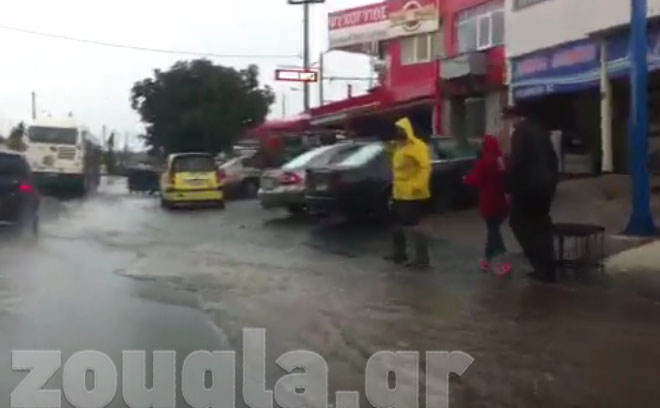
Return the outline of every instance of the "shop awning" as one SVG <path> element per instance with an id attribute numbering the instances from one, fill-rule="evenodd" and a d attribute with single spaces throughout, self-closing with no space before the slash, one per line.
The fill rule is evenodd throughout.
<path id="1" fill-rule="evenodd" d="M 266 135 L 276 133 L 288 133 L 303 132 L 309 129 L 310 123 L 310 114 L 300 114 L 286 118 L 269 120 L 258 126 L 247 131 L 245 137 L 248 138 L 260 138 Z"/>
<path id="2" fill-rule="evenodd" d="M 512 59 L 512 78 L 511 85 L 515 100 L 522 100 L 552 94 L 578 91 L 598 86 L 600 74 L 599 68 L 600 62 L 599 44 L 594 40 L 588 39 L 566 44 L 546 50 L 539 51 L 528 55 Z"/>
<path id="3" fill-rule="evenodd" d="M 316 126 L 323 126 L 341 123 L 352 118 L 369 114 L 381 109 L 389 104 L 389 99 L 383 90 L 379 88 L 369 93 L 338 101 L 315 108 L 311 108 L 311 125 Z"/>

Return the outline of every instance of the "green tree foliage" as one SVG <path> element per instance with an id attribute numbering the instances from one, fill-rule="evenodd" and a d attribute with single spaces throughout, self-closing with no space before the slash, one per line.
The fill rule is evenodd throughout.
<path id="1" fill-rule="evenodd" d="M 7 145 L 9 149 L 17 151 L 24 151 L 28 148 L 24 141 L 25 129 L 25 124 L 21 121 L 17 126 L 13 127 L 7 140 Z"/>
<path id="2" fill-rule="evenodd" d="M 139 113 L 146 126 L 145 142 L 151 150 L 160 153 L 200 151 L 216 153 L 230 149 L 239 136 L 247 129 L 262 124 L 274 99 L 274 94 L 268 86 L 260 87 L 258 79 L 259 72 L 257 66 L 251 65 L 242 70 L 212 64 L 210 61 L 202 59 L 175 63 L 168 71 L 155 70 L 153 78 L 148 78 L 138 82 L 133 86 L 131 96 L 132 107 Z"/>

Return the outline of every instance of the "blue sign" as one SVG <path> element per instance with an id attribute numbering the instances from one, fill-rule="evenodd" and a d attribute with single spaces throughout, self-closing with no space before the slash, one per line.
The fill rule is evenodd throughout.
<path id="1" fill-rule="evenodd" d="M 599 85 L 599 65 L 600 55 L 598 43 L 590 39 L 566 44 L 550 49 L 537 52 L 521 57 L 512 60 L 512 84 L 514 99 L 519 100 L 542 96 L 557 93 L 572 92 L 590 88 Z"/>
<path id="2" fill-rule="evenodd" d="M 607 46 L 608 70 L 611 78 L 615 78 L 627 76 L 630 70 L 630 55 L 629 50 L 630 38 L 630 34 L 626 31 L 609 39 Z M 648 64 L 649 71 L 660 70 L 660 27 L 649 27 L 648 34 L 649 41 Z"/>

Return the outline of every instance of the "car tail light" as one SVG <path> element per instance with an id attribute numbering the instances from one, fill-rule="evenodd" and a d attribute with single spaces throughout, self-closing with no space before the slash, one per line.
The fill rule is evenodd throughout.
<path id="1" fill-rule="evenodd" d="M 302 183 L 303 181 L 302 177 L 295 173 L 290 172 L 286 172 L 281 175 L 279 180 L 279 184 L 284 185 L 297 185 Z"/>
<path id="2" fill-rule="evenodd" d="M 28 183 L 24 182 L 23 182 L 19 184 L 18 188 L 19 192 L 24 193 L 30 193 L 34 191 L 34 189 L 32 185 Z"/>
<path id="3" fill-rule="evenodd" d="M 226 173 L 223 169 L 219 169 L 217 170 L 216 171 L 216 182 L 219 184 L 223 182 L 226 178 L 227 177 Z"/>

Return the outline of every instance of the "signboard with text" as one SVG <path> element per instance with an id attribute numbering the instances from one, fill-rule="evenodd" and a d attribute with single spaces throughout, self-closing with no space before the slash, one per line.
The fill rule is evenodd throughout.
<path id="1" fill-rule="evenodd" d="M 329 34 L 329 49 L 336 49 L 374 42 L 387 38 L 389 24 L 387 10 L 387 3 L 384 2 L 336 12 L 328 14 Z"/>
<path id="2" fill-rule="evenodd" d="M 312 70 L 296 69 L 277 69 L 275 72 L 275 79 L 278 81 L 301 82 L 311 83 L 318 82 L 318 72 Z"/>
<path id="3" fill-rule="evenodd" d="M 588 39 L 566 44 L 513 59 L 512 64 L 512 86 L 514 98 L 518 100 L 558 93 L 578 91 L 598 87 L 600 80 L 600 48 L 597 40 Z M 630 70 L 629 43 L 629 32 L 623 31 L 608 38 L 607 47 L 608 71 L 611 78 L 617 78 L 626 77 Z M 650 26 L 648 30 L 649 47 L 648 56 L 648 71 L 660 70 L 660 26 Z"/>
<path id="4" fill-rule="evenodd" d="M 608 68 L 610 76 L 614 78 L 627 75 L 630 69 L 629 44 L 629 32 L 623 32 L 610 38 L 607 45 Z M 648 65 L 649 71 L 660 69 L 660 27 L 656 26 L 649 26 L 648 31 L 649 50 L 648 51 Z"/>
<path id="5" fill-rule="evenodd" d="M 599 62 L 600 56 L 598 44 L 592 40 L 583 40 L 539 52 L 512 60 L 512 86 L 515 99 L 523 99 L 543 96 L 549 94 L 564 92 L 571 92 L 589 88 L 599 84 Z"/>
<path id="6" fill-rule="evenodd" d="M 328 17 L 329 31 L 329 49 L 349 49 L 366 44 L 400 37 L 437 31 L 439 27 L 439 15 L 436 0 L 391 0 L 384 2 L 330 13 Z"/>
<path id="7" fill-rule="evenodd" d="M 440 19 L 436 0 L 389 0 L 388 18 L 390 26 L 388 32 L 388 38 L 394 38 L 432 32 L 439 30 L 439 25 Z"/>

